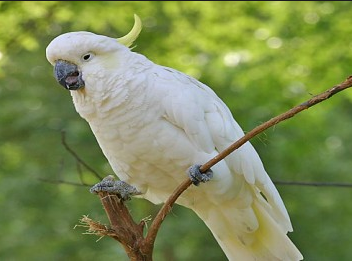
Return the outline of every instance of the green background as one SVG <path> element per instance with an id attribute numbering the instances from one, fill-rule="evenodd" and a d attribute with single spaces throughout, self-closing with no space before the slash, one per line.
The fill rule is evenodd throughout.
<path id="1" fill-rule="evenodd" d="M 344 80 L 352 73 L 352 2 L 282 2 L 278 1 L 254 2 L 84 2 L 26 2 L 2 1 L 0 7 L 0 260 L 127 260 L 122 247 L 112 239 L 103 238 L 97 242 L 98 236 L 81 234 L 86 230 L 80 227 L 73 229 L 83 214 L 106 224 L 106 217 L 97 197 L 89 193 L 88 187 L 46 182 L 61 180 L 80 183 L 80 173 L 85 183 L 92 184 L 98 181 L 88 170 L 79 165 L 63 146 L 61 140 L 61 130 L 66 131 L 66 141 L 76 153 L 103 176 L 110 174 L 111 170 L 86 122 L 75 112 L 70 95 L 54 79 L 52 69 L 45 56 L 45 48 L 54 37 L 69 31 L 87 31 L 119 38 L 132 28 L 134 12 L 141 17 L 144 27 L 134 51 L 144 54 L 154 62 L 174 68 L 192 75 L 208 85 L 224 100 L 241 126 L 246 131 Z M 352 183 L 351 169 L 352 165 L 352 90 L 347 90 L 332 98 L 262 133 L 251 141 L 259 153 L 269 174 L 274 181 L 336 182 Z M 277 185 L 293 222 L 294 232 L 289 235 L 307 260 L 352 260 L 352 188 Z M 164 223 L 158 236 L 154 253 L 155 260 L 226 260 L 221 250 L 207 228 L 194 213 L 181 207 L 175 207 Z M 127 203 L 136 220 L 155 214 L 159 207 L 138 198 Z"/>

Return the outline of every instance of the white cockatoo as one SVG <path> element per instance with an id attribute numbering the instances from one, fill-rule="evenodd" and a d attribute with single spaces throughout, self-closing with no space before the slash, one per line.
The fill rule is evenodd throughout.
<path id="1" fill-rule="evenodd" d="M 224 103 L 209 87 L 195 79 L 174 69 L 155 64 L 144 56 L 131 51 L 130 47 L 141 31 L 141 20 L 135 15 L 135 25 L 128 35 L 117 39 L 82 31 L 65 33 L 55 38 L 47 47 L 46 54 L 48 61 L 53 65 L 56 78 L 60 84 L 70 91 L 76 110 L 89 124 L 103 152 L 119 179 L 134 186 L 144 198 L 156 204 L 165 202 L 178 184 L 185 180 L 185 173 L 190 167 L 203 164 L 243 136 L 243 132 Z M 199 186 L 192 186 L 179 197 L 177 203 L 193 210 L 208 226 L 229 260 L 302 260 L 302 255 L 286 234 L 293 230 L 288 213 L 278 192 L 265 170 L 259 157 L 252 145 L 248 142 L 240 148 L 212 167 L 213 177 L 210 181 Z M 193 179 L 195 184 L 209 179 L 211 173 L 207 172 L 207 176 Z"/>

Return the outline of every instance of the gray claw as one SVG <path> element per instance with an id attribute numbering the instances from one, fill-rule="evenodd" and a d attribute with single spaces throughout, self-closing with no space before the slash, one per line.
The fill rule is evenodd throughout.
<path id="1" fill-rule="evenodd" d="M 200 170 L 201 165 L 192 165 L 188 170 L 188 175 L 194 185 L 198 186 L 202 181 L 204 183 L 210 180 L 213 176 L 213 171 L 210 169 L 208 169 L 205 173 L 201 173 Z"/>
<path id="2" fill-rule="evenodd" d="M 142 194 L 136 189 L 136 188 L 123 181 L 118 180 L 118 181 L 115 180 L 113 175 L 108 175 L 110 176 L 105 177 L 102 181 L 96 184 L 92 187 L 90 188 L 90 192 L 96 194 L 100 192 L 106 192 L 115 194 L 119 196 L 122 200 L 126 201 L 131 199 L 131 196 L 138 195 Z"/>

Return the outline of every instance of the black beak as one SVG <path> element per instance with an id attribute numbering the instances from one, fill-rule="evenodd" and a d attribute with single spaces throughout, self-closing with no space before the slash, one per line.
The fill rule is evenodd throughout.
<path id="1" fill-rule="evenodd" d="M 77 66 L 74 64 L 67 61 L 62 60 L 58 60 L 55 65 L 54 70 L 54 74 L 56 79 L 65 89 L 72 90 L 77 90 L 84 87 L 85 85 L 84 81 L 83 81 L 81 72 L 79 71 Z"/>

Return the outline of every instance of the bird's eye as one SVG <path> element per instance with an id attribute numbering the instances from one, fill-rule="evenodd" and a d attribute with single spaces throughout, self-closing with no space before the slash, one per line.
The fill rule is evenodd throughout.
<path id="1" fill-rule="evenodd" d="M 90 52 L 88 53 L 87 53 L 82 56 L 82 60 L 86 62 L 91 60 L 94 56 L 94 54 Z"/>

